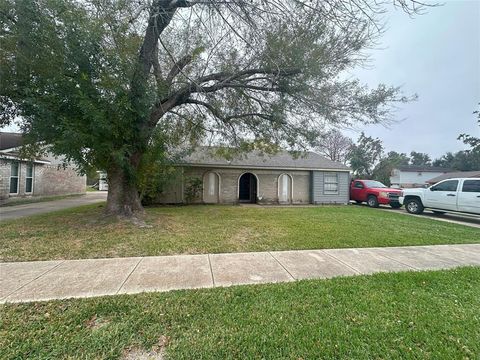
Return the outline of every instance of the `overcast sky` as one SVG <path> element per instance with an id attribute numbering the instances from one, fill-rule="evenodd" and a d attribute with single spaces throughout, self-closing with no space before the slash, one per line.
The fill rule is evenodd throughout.
<path id="1" fill-rule="evenodd" d="M 355 74 L 372 86 L 381 83 L 392 85 L 402 85 L 405 94 L 418 94 L 418 101 L 401 105 L 401 109 L 396 113 L 396 119 L 406 119 L 388 128 L 378 125 L 361 128 L 366 134 L 383 140 L 387 151 L 392 150 L 409 153 L 413 150 L 429 153 L 433 157 L 439 157 L 447 151 L 458 151 L 466 147 L 456 139 L 460 133 L 480 135 L 480 129 L 472 112 L 477 109 L 480 101 L 480 0 L 446 0 L 443 6 L 429 9 L 426 14 L 412 18 L 398 10 L 391 10 L 388 15 L 388 29 L 381 41 L 381 50 L 372 51 L 372 64 L 374 68 L 370 70 L 359 70 Z M 357 138 L 359 133 L 349 132 L 350 136 Z"/>

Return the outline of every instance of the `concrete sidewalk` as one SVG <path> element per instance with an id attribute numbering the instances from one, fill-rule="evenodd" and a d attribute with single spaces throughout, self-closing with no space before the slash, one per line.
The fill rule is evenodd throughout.
<path id="1" fill-rule="evenodd" d="M 107 201 L 107 192 L 101 192 L 89 192 L 81 196 L 49 201 L 15 205 L 0 207 L 0 221 L 22 218 L 28 216 L 47 213 L 49 212 L 61 210 L 78 206 L 92 204 Z"/>
<path id="2" fill-rule="evenodd" d="M 0 303 L 21 302 L 135 293 L 249 284 L 284 282 L 306 279 L 318 279 L 381 272 L 410 271 L 433 269 L 444 269 L 472 265 L 480 266 L 480 243 L 466 245 L 449 245 L 402 247 L 315 250 L 193 255 L 78 260 L 4 263 L 0 263 Z"/>

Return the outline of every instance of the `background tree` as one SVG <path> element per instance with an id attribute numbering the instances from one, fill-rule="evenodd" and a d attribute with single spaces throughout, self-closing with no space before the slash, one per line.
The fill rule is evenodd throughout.
<path id="1" fill-rule="evenodd" d="M 382 157 L 378 164 L 375 167 L 372 173 L 373 179 L 377 180 L 383 183 L 388 186 L 391 185 L 390 181 L 390 177 L 394 168 L 401 166 L 409 165 L 410 159 L 405 153 L 398 153 L 394 151 L 389 151 L 385 157 Z"/>
<path id="2" fill-rule="evenodd" d="M 458 138 L 458 140 L 462 140 L 464 144 L 469 145 L 470 149 L 453 153 L 449 152 L 433 162 L 434 166 L 439 166 L 451 169 L 463 171 L 473 171 L 480 170 L 480 137 L 465 134 L 461 134 Z M 472 113 L 476 115 L 479 126 L 480 126 L 480 111 L 477 110 Z"/>
<path id="3" fill-rule="evenodd" d="M 468 151 L 461 151 L 454 153 L 449 152 L 444 155 L 440 158 L 433 161 L 433 166 L 437 166 L 445 168 L 445 169 L 461 171 L 471 171 L 480 170 L 480 152 L 466 150 Z"/>
<path id="4" fill-rule="evenodd" d="M 322 155 L 333 161 L 337 161 L 342 163 L 346 163 L 347 157 L 353 142 L 350 138 L 344 135 L 338 130 L 332 129 L 320 137 L 318 145 L 315 150 Z"/>
<path id="5" fill-rule="evenodd" d="M 356 177 L 363 178 L 371 178 L 373 174 L 373 170 L 382 156 L 383 152 L 383 146 L 380 139 L 367 136 L 362 132 L 356 144 L 352 145 L 348 154 L 347 159 Z"/>
<path id="6" fill-rule="evenodd" d="M 464 144 L 468 145 L 472 148 L 471 149 L 466 151 L 469 151 L 476 152 L 480 153 L 480 137 L 478 137 L 466 134 L 461 134 L 458 138 L 458 140 L 462 140 Z M 477 110 L 472 113 L 476 115 L 479 126 L 480 126 L 480 110 Z M 480 132 L 480 127 L 479 130 Z"/>
<path id="7" fill-rule="evenodd" d="M 381 19 L 387 5 L 394 3 L 411 14 L 419 7 L 416 0 L 377 1 L 363 0 L 322 1 L 276 0 L 249 1 L 181 0 L 121 1 L 113 0 L 3 0 L 0 5 L 0 122 L 7 124 L 17 117 L 29 143 L 48 143 L 53 154 L 61 154 L 84 170 L 91 168 L 105 169 L 110 179 L 106 213 L 129 216 L 142 209 L 138 190 L 142 160 L 154 139 L 162 139 L 169 154 L 176 148 L 190 148 L 201 142 L 229 145 L 242 150 L 252 149 L 257 144 L 268 144 L 293 150 L 300 150 L 312 145 L 327 124 L 379 123 L 391 121 L 391 102 L 409 100 L 399 95 L 398 88 L 381 85 L 372 90 L 343 75 L 345 71 L 364 62 L 366 58 L 363 51 L 374 45 L 382 30 Z"/>
<path id="8" fill-rule="evenodd" d="M 417 166 L 431 166 L 431 159 L 429 155 L 425 153 L 415 152 L 417 151 L 412 151 L 410 154 L 410 165 Z"/>

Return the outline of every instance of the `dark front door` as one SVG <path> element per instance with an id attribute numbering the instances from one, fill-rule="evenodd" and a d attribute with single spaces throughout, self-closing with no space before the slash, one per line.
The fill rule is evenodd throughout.
<path id="1" fill-rule="evenodd" d="M 239 201 L 242 202 L 255 203 L 257 198 L 257 182 L 256 178 L 253 174 L 249 173 L 244 173 L 241 177 L 239 181 Z"/>

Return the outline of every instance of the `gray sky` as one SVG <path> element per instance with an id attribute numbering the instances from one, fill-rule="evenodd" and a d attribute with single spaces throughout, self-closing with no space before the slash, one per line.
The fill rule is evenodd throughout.
<path id="1" fill-rule="evenodd" d="M 466 147 L 456 139 L 460 132 L 480 136 L 480 129 L 472 112 L 477 109 L 480 101 L 480 0 L 447 0 L 443 6 L 429 9 L 426 14 L 411 18 L 399 10 L 393 10 L 388 13 L 388 30 L 381 39 L 380 50 L 372 50 L 372 61 L 373 69 L 356 71 L 355 75 L 372 86 L 381 83 L 392 85 L 401 85 L 405 94 L 418 94 L 418 101 L 401 105 L 401 109 L 395 114 L 397 119 L 406 119 L 401 122 L 391 125 L 389 129 L 379 125 L 360 127 L 366 134 L 383 140 L 386 149 L 409 153 L 413 150 L 429 153 L 433 157 L 439 157 L 447 151 L 458 151 Z M 360 135 L 356 132 L 347 132 L 356 139 Z"/>

